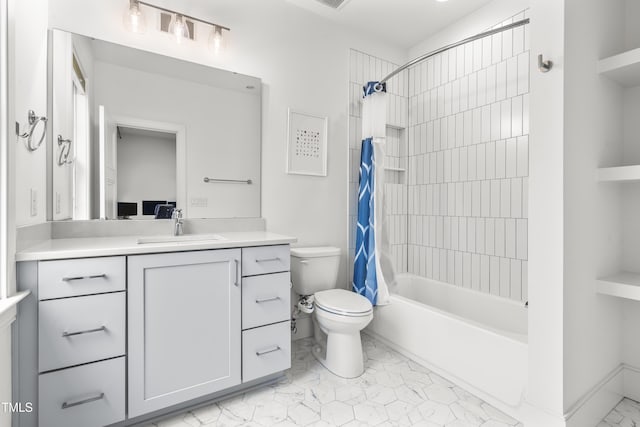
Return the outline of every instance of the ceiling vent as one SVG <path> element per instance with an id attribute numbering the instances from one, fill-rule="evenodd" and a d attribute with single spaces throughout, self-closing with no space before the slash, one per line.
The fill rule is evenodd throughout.
<path id="1" fill-rule="evenodd" d="M 316 0 L 317 2 L 334 9 L 338 9 L 345 4 L 348 0 Z"/>

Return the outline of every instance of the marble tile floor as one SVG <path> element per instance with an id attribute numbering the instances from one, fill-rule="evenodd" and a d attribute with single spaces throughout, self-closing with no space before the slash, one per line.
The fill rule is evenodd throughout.
<path id="1" fill-rule="evenodd" d="M 638 402 L 625 398 L 613 409 L 597 427 L 640 427 L 640 402 Z"/>
<path id="2" fill-rule="evenodd" d="M 333 375 L 317 362 L 311 353 L 312 340 L 306 339 L 293 342 L 292 352 L 292 368 L 286 372 L 286 377 L 278 383 L 194 410 L 148 424 L 143 427 L 258 426 L 401 426 L 494 427 L 523 426 L 516 421 L 464 390 L 370 337 L 363 335 L 363 345 L 365 352 L 365 373 L 359 378 L 347 380 Z"/>

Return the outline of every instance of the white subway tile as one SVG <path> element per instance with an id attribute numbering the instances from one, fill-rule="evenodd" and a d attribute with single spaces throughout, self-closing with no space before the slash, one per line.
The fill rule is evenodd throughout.
<path id="1" fill-rule="evenodd" d="M 467 181 L 468 177 L 468 147 L 461 147 L 460 150 L 460 167 L 459 171 L 460 175 L 460 181 Z"/>
<path id="2" fill-rule="evenodd" d="M 491 140 L 495 141 L 501 138 L 501 103 L 492 103 L 491 106 Z"/>
<path id="3" fill-rule="evenodd" d="M 464 113 L 464 145 L 472 145 L 473 127 L 473 114 L 472 110 L 469 110 Z"/>
<path id="4" fill-rule="evenodd" d="M 527 219 L 517 219 L 517 241 L 516 254 L 517 258 L 522 260 L 526 260 L 528 256 L 528 240 Z"/>
<path id="5" fill-rule="evenodd" d="M 511 178 L 517 176 L 517 142 L 516 138 L 511 138 L 506 140 L 506 177 Z"/>
<path id="6" fill-rule="evenodd" d="M 513 137 L 522 135 L 523 125 L 523 112 L 522 97 L 520 96 L 512 99 L 512 109 L 511 126 L 512 128 L 511 133 Z"/>
<path id="7" fill-rule="evenodd" d="M 497 70 L 496 65 L 492 65 L 487 68 L 487 94 L 486 101 L 489 105 L 497 101 Z"/>
<path id="8" fill-rule="evenodd" d="M 477 102 L 478 106 L 483 106 L 487 104 L 487 69 L 482 69 L 477 72 Z"/>
<path id="9" fill-rule="evenodd" d="M 460 252 L 455 252 L 455 284 L 458 286 L 463 286 L 463 254 Z"/>
<path id="10" fill-rule="evenodd" d="M 460 252 L 448 251 L 447 254 L 447 273 L 449 283 L 454 284 L 458 286 L 462 286 L 462 267 L 461 258 L 459 263 L 456 263 L 458 254 L 462 255 Z"/>
<path id="11" fill-rule="evenodd" d="M 522 295 L 521 300 L 524 301 L 528 301 L 528 262 L 523 260 L 522 265 Z"/>
<path id="12" fill-rule="evenodd" d="M 439 118 L 438 120 L 433 121 L 433 151 L 437 151 L 443 148 L 442 139 L 442 131 L 441 133 L 442 122 Z"/>
<path id="13" fill-rule="evenodd" d="M 456 182 L 460 180 L 460 149 L 458 148 L 454 148 L 456 149 L 451 150 L 452 156 L 451 160 L 452 164 L 452 176 L 451 178 L 453 182 Z"/>
<path id="14" fill-rule="evenodd" d="M 431 216 L 430 218 L 429 216 L 429 246 L 436 247 L 436 241 L 437 237 L 436 232 L 436 218 L 435 216 Z"/>
<path id="15" fill-rule="evenodd" d="M 469 87 L 468 91 L 469 95 L 468 108 L 472 109 L 478 107 L 477 96 L 477 73 L 473 73 L 469 75 Z"/>
<path id="16" fill-rule="evenodd" d="M 448 150 L 444 151 L 444 182 L 447 183 L 451 182 L 451 150 Z"/>
<path id="17" fill-rule="evenodd" d="M 496 178 L 496 142 L 490 142 L 485 144 L 486 148 L 486 179 L 492 179 Z"/>
<path id="18" fill-rule="evenodd" d="M 481 119 L 482 123 L 481 134 L 481 138 L 482 142 L 487 142 L 491 141 L 491 107 L 488 105 L 482 107 L 481 112 Z"/>
<path id="19" fill-rule="evenodd" d="M 506 75 L 506 96 L 511 98 L 517 95 L 517 88 L 518 76 L 518 62 L 517 57 L 510 57 L 506 62 L 507 66 Z"/>
<path id="20" fill-rule="evenodd" d="M 474 54 L 473 43 L 468 43 L 463 46 L 464 48 L 464 74 L 469 74 L 473 71 L 474 67 Z M 481 55 L 481 50 L 480 53 Z"/>
<path id="21" fill-rule="evenodd" d="M 486 177 L 486 144 L 479 144 L 475 147 L 477 147 L 477 171 L 476 176 L 478 180 L 484 180 Z"/>
<path id="22" fill-rule="evenodd" d="M 464 208 L 464 185 L 462 182 L 458 182 L 457 184 L 456 182 L 456 216 L 463 216 Z"/>
<path id="23" fill-rule="evenodd" d="M 500 258 L 492 256 L 490 259 L 490 293 L 499 297 L 500 293 Z"/>
<path id="24" fill-rule="evenodd" d="M 500 210 L 501 206 L 500 202 L 501 190 L 500 182 L 501 181 L 497 180 L 490 181 L 491 187 L 491 201 L 490 216 L 494 218 L 500 217 Z"/>
<path id="25" fill-rule="evenodd" d="M 522 178 L 515 178 L 511 180 L 511 218 L 522 218 L 523 214 L 522 203 Z"/>
<path id="26" fill-rule="evenodd" d="M 509 297 L 512 299 L 518 300 L 522 300 L 522 261 L 511 259 L 510 262 L 510 270 L 511 274 L 510 279 L 510 287 L 511 289 Z"/>
<path id="27" fill-rule="evenodd" d="M 500 190 L 501 194 L 500 199 L 501 199 L 500 212 L 500 216 L 504 218 L 511 216 L 511 179 L 504 179 L 500 181 Z"/>
<path id="28" fill-rule="evenodd" d="M 504 140 L 496 141 L 495 147 L 496 145 L 496 151 L 495 164 L 496 168 L 495 177 L 498 178 L 504 178 L 506 175 L 506 144 Z"/>
<path id="29" fill-rule="evenodd" d="M 450 51 L 448 50 L 446 51 L 445 51 L 440 54 L 441 58 L 441 83 L 443 84 L 448 82 L 449 80 L 449 55 Z"/>
<path id="30" fill-rule="evenodd" d="M 446 249 L 451 249 L 451 218 L 445 216 L 443 222 L 444 229 L 444 233 L 443 248 Z"/>
<path id="31" fill-rule="evenodd" d="M 454 78 L 461 78 L 465 73 L 465 46 L 460 46 L 456 48 L 456 57 L 457 55 L 456 62 L 456 77 Z"/>
<path id="32" fill-rule="evenodd" d="M 434 82 L 434 65 L 433 58 L 429 58 L 426 63 L 427 77 L 427 89 L 430 90 L 434 88 L 435 87 Z"/>
<path id="33" fill-rule="evenodd" d="M 480 108 L 476 108 L 472 110 L 473 119 L 472 122 L 472 144 L 477 144 L 481 143 L 482 139 L 482 113 Z"/>
<path id="34" fill-rule="evenodd" d="M 471 289 L 472 285 L 472 268 L 471 253 L 463 253 L 462 256 L 462 263 L 463 267 L 462 278 L 463 279 L 462 283 L 463 287 Z"/>
<path id="35" fill-rule="evenodd" d="M 489 293 L 490 291 L 490 257 L 486 255 L 480 255 L 480 267 L 481 277 L 480 284 L 482 292 Z"/>
<path id="36" fill-rule="evenodd" d="M 509 258 L 516 258 L 516 220 L 510 218 L 505 220 L 505 256 Z"/>
<path id="37" fill-rule="evenodd" d="M 434 122 L 430 121 L 426 123 L 426 149 L 427 153 L 434 151 Z"/>
<path id="38" fill-rule="evenodd" d="M 438 118 L 437 113 L 438 104 L 437 89 L 432 89 L 429 93 L 430 101 L 430 105 L 429 109 L 430 113 L 430 120 L 434 120 Z"/>
<path id="39" fill-rule="evenodd" d="M 472 181 L 477 179 L 477 147 L 473 145 L 468 147 L 468 162 L 467 179 Z"/>
<path id="40" fill-rule="evenodd" d="M 529 52 L 527 51 L 518 55 L 518 95 L 520 95 L 529 92 Z"/>
<path id="41" fill-rule="evenodd" d="M 436 87 L 440 86 L 442 81 L 441 77 L 442 65 L 441 57 L 440 55 L 436 55 L 433 59 L 434 59 L 434 66 L 433 64 L 434 72 L 434 87 Z"/>
<path id="42" fill-rule="evenodd" d="M 505 218 L 496 218 L 495 221 L 495 239 L 494 250 L 496 256 L 505 257 Z"/>
<path id="43" fill-rule="evenodd" d="M 449 55 L 448 74 L 449 72 L 448 80 L 451 81 L 455 80 L 457 77 L 457 51 L 458 50 L 454 49 L 449 51 Z"/>
<path id="44" fill-rule="evenodd" d="M 528 197 L 529 193 L 528 184 L 528 176 L 527 178 L 523 178 L 522 187 L 522 214 L 523 218 L 528 218 Z"/>
<path id="45" fill-rule="evenodd" d="M 520 26 L 522 27 L 515 28 L 513 31 L 513 55 L 517 55 L 522 52 L 524 51 L 524 27 Z"/>
<path id="46" fill-rule="evenodd" d="M 456 113 L 460 112 L 460 80 L 458 79 L 456 80 L 455 80 L 451 83 L 452 87 L 452 95 L 451 93 L 452 101 L 452 114 L 456 114 Z"/>
<path id="47" fill-rule="evenodd" d="M 472 71 L 477 71 L 483 67 L 484 52 L 483 49 L 483 42 L 481 38 L 473 42 L 473 64 Z"/>
<path id="48" fill-rule="evenodd" d="M 472 216 L 477 217 L 481 216 L 481 181 L 472 181 Z"/>
<path id="49" fill-rule="evenodd" d="M 500 258 L 500 296 L 507 298 L 510 296 L 511 286 L 510 287 L 511 270 L 510 272 L 511 263 L 509 259 L 505 258 Z"/>
<path id="50" fill-rule="evenodd" d="M 455 137 L 455 147 L 461 147 L 464 143 L 464 113 L 458 113 L 455 117 L 455 129 L 454 133 Z"/>
<path id="51" fill-rule="evenodd" d="M 444 221 L 443 217 L 439 216 L 437 217 L 436 218 L 436 247 L 442 248 L 443 247 L 444 235 Z"/>
<path id="52" fill-rule="evenodd" d="M 486 234 L 486 222 L 485 218 L 477 218 L 476 223 L 476 252 L 482 254 L 486 254 L 485 232 Z"/>
<path id="53" fill-rule="evenodd" d="M 485 253 L 489 255 L 495 255 L 495 249 L 496 245 L 495 240 L 495 226 L 496 220 L 493 218 L 485 218 Z"/>
<path id="54" fill-rule="evenodd" d="M 486 37 L 481 39 L 482 43 L 482 64 L 481 68 L 485 68 L 491 65 L 492 61 L 492 42 L 490 37 Z"/>
<path id="55" fill-rule="evenodd" d="M 523 134 L 528 136 L 529 132 L 529 94 L 527 94 L 523 96 Z"/>
<path id="56" fill-rule="evenodd" d="M 486 218 L 491 216 L 491 181 L 486 180 L 481 182 L 481 216 Z"/>
<path id="57" fill-rule="evenodd" d="M 465 76 L 460 79 L 460 111 L 466 111 L 469 107 L 469 76 Z"/>
<path id="58" fill-rule="evenodd" d="M 508 30 L 503 32 L 502 43 L 502 59 L 505 60 L 509 58 L 513 55 L 513 30 Z"/>
<path id="59" fill-rule="evenodd" d="M 463 217 L 459 218 L 459 250 L 463 252 L 467 252 L 467 246 L 468 242 L 467 233 L 468 229 L 467 228 L 467 218 Z"/>
<path id="60" fill-rule="evenodd" d="M 464 216 L 468 217 L 472 215 L 472 183 L 470 182 L 465 182 L 464 185 Z"/>
<path id="61" fill-rule="evenodd" d="M 444 117 L 445 101 L 445 90 L 444 86 L 439 86 L 437 89 L 437 117 L 440 117 L 438 118 Z"/>
<path id="62" fill-rule="evenodd" d="M 505 139 L 511 137 L 512 125 L 512 120 L 511 116 L 512 112 L 511 107 L 511 101 L 512 100 L 508 99 L 501 102 L 501 138 Z"/>
<path id="63" fill-rule="evenodd" d="M 439 195 L 440 199 L 440 204 L 438 214 L 443 215 L 448 215 L 448 192 L 447 188 L 448 184 L 441 184 L 438 188 Z"/>
<path id="64" fill-rule="evenodd" d="M 495 64 L 502 60 L 502 39 L 503 33 L 499 33 L 491 36 L 492 42 L 492 63 Z"/>
<path id="65" fill-rule="evenodd" d="M 436 183 L 440 183 L 444 182 L 444 152 L 440 150 L 437 154 L 437 164 L 436 166 L 437 170 Z"/>
<path id="66" fill-rule="evenodd" d="M 459 225 L 459 218 L 457 217 L 451 217 L 451 249 L 454 250 L 459 250 L 459 234 L 460 230 Z"/>
<path id="67" fill-rule="evenodd" d="M 447 144 L 447 148 L 452 149 L 456 146 L 456 128 L 458 123 L 460 112 L 455 116 L 450 116 L 448 122 L 448 131 Z"/>
<path id="68" fill-rule="evenodd" d="M 425 253 L 425 258 L 427 258 L 423 261 L 426 263 L 426 277 L 433 278 L 433 248 L 429 247 L 427 247 Z"/>
<path id="69" fill-rule="evenodd" d="M 506 61 L 500 61 L 496 66 L 496 100 L 500 101 L 505 99 L 507 96 L 507 66 Z"/>
<path id="70" fill-rule="evenodd" d="M 448 116 L 452 114 L 452 90 L 451 83 L 447 83 L 444 87 L 444 116 Z"/>
<path id="71" fill-rule="evenodd" d="M 476 227 L 476 218 L 467 218 L 467 252 L 476 252 L 476 234 L 477 236 Z"/>
<path id="72" fill-rule="evenodd" d="M 440 250 L 438 249 L 433 249 L 432 256 L 432 266 L 433 270 L 432 271 L 432 278 L 436 280 L 440 280 Z"/>
<path id="73" fill-rule="evenodd" d="M 517 139 L 517 176 L 528 176 L 529 172 L 529 161 L 528 136 L 524 136 Z"/>
<path id="74" fill-rule="evenodd" d="M 433 183 L 437 182 L 437 154 L 435 153 L 431 153 L 427 156 L 429 157 L 429 179 L 431 183 Z"/>
<path id="75" fill-rule="evenodd" d="M 471 254 L 471 288 L 480 292 L 481 288 L 481 272 L 480 259 L 480 255 L 476 254 Z"/>
<path id="76" fill-rule="evenodd" d="M 450 216 L 454 216 L 455 214 L 455 205 L 456 201 L 455 192 L 456 185 L 455 183 L 451 183 L 447 185 L 447 202 L 448 208 L 447 215 Z M 452 166 L 455 164 L 452 158 Z"/>

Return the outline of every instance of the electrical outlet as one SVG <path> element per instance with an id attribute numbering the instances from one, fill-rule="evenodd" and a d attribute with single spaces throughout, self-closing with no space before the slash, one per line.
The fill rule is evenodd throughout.
<path id="1" fill-rule="evenodd" d="M 60 193 L 56 192 L 55 201 L 55 210 L 56 214 L 60 214 L 61 210 L 61 197 Z"/>
<path id="2" fill-rule="evenodd" d="M 32 217 L 37 216 L 38 212 L 38 205 L 37 190 L 33 188 L 31 188 L 30 193 L 30 214 Z"/>
<path id="3" fill-rule="evenodd" d="M 191 198 L 191 206 L 194 207 L 207 207 L 208 205 L 208 199 L 206 198 Z"/>

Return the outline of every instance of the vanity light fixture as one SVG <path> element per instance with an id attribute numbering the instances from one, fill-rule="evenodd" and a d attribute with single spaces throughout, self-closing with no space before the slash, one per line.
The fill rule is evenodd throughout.
<path id="1" fill-rule="evenodd" d="M 146 32 L 146 19 L 140 5 L 168 13 L 172 16 L 169 28 L 169 32 L 175 35 L 177 43 L 181 43 L 183 39 L 193 39 L 193 34 L 190 33 L 190 27 L 186 21 L 194 21 L 211 26 L 211 30 L 208 43 L 211 50 L 218 54 L 224 49 L 226 42 L 224 32 L 231 30 L 227 27 L 207 21 L 143 1 L 139 0 L 129 0 L 129 7 L 125 14 L 124 24 L 128 31 L 141 34 Z M 195 29 L 191 25 L 191 30 L 195 32 Z"/>

